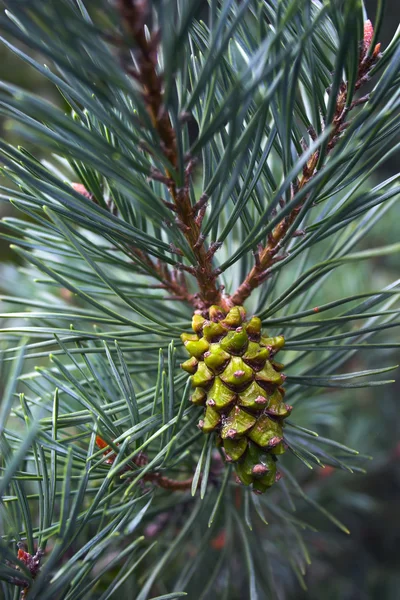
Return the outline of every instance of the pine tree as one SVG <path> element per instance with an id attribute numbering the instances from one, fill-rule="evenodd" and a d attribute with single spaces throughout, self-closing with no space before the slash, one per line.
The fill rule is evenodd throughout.
<path id="1" fill-rule="evenodd" d="M 397 324 L 399 280 L 374 289 L 354 275 L 364 262 L 397 253 L 400 243 L 370 248 L 369 231 L 398 200 L 399 176 L 376 182 L 371 177 L 397 151 L 400 122 L 400 30 L 385 49 L 378 41 L 385 5 L 379 1 L 373 28 L 361 0 L 153 0 L 2 0 L 6 9 L 0 18 L 3 44 L 56 86 L 63 108 L 7 82 L 0 82 L 0 111 L 23 141 L 19 147 L 0 140 L 3 181 L 0 195 L 19 211 L 19 217 L 5 218 L 2 231 L 24 266 L 10 269 L 3 315 L 1 366 L 4 389 L 0 410 L 2 561 L 0 568 L 1 588 L 4 600 L 138 598 L 284 598 L 303 585 L 317 512 L 345 533 L 347 529 L 318 497 L 326 478 L 307 479 L 308 468 L 362 472 L 367 457 L 331 434 L 348 428 L 351 443 L 357 415 L 342 412 L 339 399 L 355 389 L 391 383 L 381 376 L 394 367 L 379 367 L 378 351 L 399 346 L 387 337 Z M 364 350 L 370 358 L 370 368 L 352 371 L 350 360 Z"/>

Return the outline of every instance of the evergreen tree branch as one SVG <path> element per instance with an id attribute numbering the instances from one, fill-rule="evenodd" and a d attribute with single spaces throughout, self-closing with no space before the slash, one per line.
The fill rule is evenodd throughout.
<path id="1" fill-rule="evenodd" d="M 119 0 L 117 4 L 121 15 L 125 30 L 135 43 L 137 69 L 127 66 L 126 71 L 139 82 L 143 89 L 143 98 L 153 126 L 160 138 L 164 154 L 172 168 L 165 168 L 164 173 L 154 170 L 152 176 L 166 185 L 173 202 L 171 203 L 176 214 L 175 220 L 187 241 L 195 258 L 196 266 L 189 270 L 198 282 L 199 294 L 192 296 L 185 294 L 185 299 L 201 310 L 221 301 L 221 291 L 216 282 L 218 273 L 212 266 L 212 255 L 205 246 L 201 230 L 202 221 L 205 213 L 207 198 L 203 197 L 194 207 L 190 201 L 189 186 L 194 161 L 186 160 L 183 187 L 178 187 L 173 176 L 178 167 L 178 155 L 175 132 L 169 115 L 164 103 L 162 78 L 157 71 L 157 56 L 160 36 L 155 31 L 148 40 L 145 31 L 145 25 L 149 10 L 148 2 L 136 0 Z M 179 300 L 182 296 L 182 286 L 169 279 L 168 287 Z"/>
<path id="2" fill-rule="evenodd" d="M 369 416 L 362 398 L 362 420 L 351 418 L 358 406 L 353 389 L 363 386 L 369 396 L 389 369 L 376 364 L 376 349 L 397 348 L 387 337 L 398 325 L 398 280 L 382 290 L 361 293 L 369 271 L 351 270 L 336 301 L 338 267 L 395 254 L 399 244 L 350 252 L 393 205 L 399 192 L 395 175 L 371 189 L 369 176 L 398 149 L 399 34 L 378 63 L 377 33 L 367 26 L 363 38 L 364 6 L 356 0 L 344 3 L 243 1 L 209 2 L 209 20 L 194 19 L 204 0 L 156 2 L 149 0 L 33 0 L 29 3 L 5 0 L 13 19 L 0 16 L 0 27 L 49 61 L 49 70 L 15 47 L 13 51 L 59 87 L 74 117 L 9 84 L 0 84 L 0 112 L 18 125 L 34 147 L 53 152 L 51 162 L 0 142 L 4 171 L 15 187 L 0 186 L 0 197 L 20 209 L 23 218 L 7 217 L 5 237 L 25 260 L 23 272 L 4 267 L 0 369 L 5 394 L 0 413 L 1 483 L 0 521 L 6 526 L 0 549 L 6 564 L 0 565 L 0 586 L 6 597 L 83 600 L 89 595 L 102 600 L 119 593 L 121 598 L 164 598 L 208 596 L 287 595 L 291 566 L 301 583 L 310 559 L 304 543 L 318 541 L 307 522 L 306 502 L 342 530 L 340 502 L 343 487 L 328 479 L 333 468 L 361 474 L 367 455 L 382 451 L 380 438 L 391 444 L 387 420 Z M 194 251 L 206 251 L 209 267 L 215 252 L 222 244 L 220 268 L 237 287 L 251 269 L 252 250 L 260 243 L 256 265 L 269 243 L 270 276 L 255 305 L 249 339 L 259 318 L 276 340 L 285 338 L 285 389 L 295 421 L 287 421 L 277 450 L 288 450 L 281 483 L 258 497 L 248 487 L 238 488 L 214 436 L 195 430 L 200 401 L 211 418 L 216 402 L 207 381 L 197 398 L 190 392 L 193 382 L 178 370 L 183 348 L 169 341 L 188 329 L 187 308 L 164 300 L 183 300 L 193 309 L 233 301 L 215 288 L 208 298 L 196 284 L 201 264 Z M 210 352 L 189 333 L 182 338 L 203 357 L 186 362 L 187 372 L 206 373 L 217 352 L 227 369 L 216 322 L 212 318 L 200 328 L 218 332 Z M 255 486 L 267 468 L 262 462 L 248 463 L 234 461 Z M 201 155 L 202 195 L 196 205 L 194 160 Z M 370 97 L 364 93 L 364 82 L 385 66 L 385 72 Z M 200 130 L 194 143 L 183 120 L 192 114 Z M 277 424 L 277 405 L 269 399 L 262 416 Z M 232 381 L 247 374 L 232 351 Z M 257 412 L 237 406 L 232 425 Z M 282 369 L 268 346 L 262 351 L 278 374 Z M 346 509 L 360 506 L 360 496 L 349 492 Z M 192 212 L 186 226 L 180 215 L 183 201 Z M 193 245 L 188 237 L 194 221 L 201 233 Z M 40 408 L 45 411 L 36 431 L 30 424 Z M 231 436 L 230 408 L 220 412 Z M 383 434 L 373 439 L 367 433 L 381 422 Z M 348 364 L 358 350 L 366 354 L 356 365 Z M 129 24 L 124 16 L 124 8 L 137 11 Z M 352 448 L 362 432 L 362 455 Z M 228 334 L 240 337 L 245 328 L 235 326 Z M 330 392 L 339 387 L 342 401 Z M 281 224 L 281 239 L 272 239 Z M 41 359 L 33 371 L 31 359 Z M 204 572 L 212 573 L 204 587 Z"/>
<path id="3" fill-rule="evenodd" d="M 306 202 L 307 195 L 293 209 L 288 216 L 284 217 L 276 226 L 268 237 L 268 241 L 265 247 L 261 246 L 255 254 L 255 264 L 237 290 L 229 299 L 230 306 L 242 305 L 255 289 L 268 278 L 270 273 L 269 269 L 275 263 L 285 258 L 285 254 L 278 255 L 280 251 L 289 239 L 287 235 Z M 332 130 L 329 136 L 325 156 L 329 155 L 334 148 L 349 124 L 347 118 L 351 110 L 357 106 L 367 103 L 369 99 L 369 94 L 349 102 L 349 98 L 352 91 L 348 81 L 342 81 L 338 91 L 332 124 Z M 366 21 L 364 28 L 364 40 L 360 53 L 357 77 L 353 91 L 358 91 L 369 79 L 369 73 L 380 57 L 380 44 L 377 44 L 370 55 L 369 50 L 373 35 L 373 29 L 370 21 Z M 312 155 L 304 167 L 300 180 L 295 180 L 291 187 L 292 198 L 309 183 L 319 170 L 319 165 L 322 151 L 318 148 Z M 309 131 L 311 139 L 316 140 L 316 134 L 311 127 Z M 293 231 L 292 236 L 300 235 L 302 231 Z"/>
<path id="4" fill-rule="evenodd" d="M 167 291 L 172 295 L 164 299 L 184 301 L 192 305 L 196 302 L 193 295 L 189 293 L 187 283 L 184 274 L 174 269 L 171 271 L 166 264 L 160 260 L 154 261 L 148 253 L 132 245 L 130 245 L 130 251 L 135 262 L 139 261 L 147 273 L 155 277 L 161 282 L 159 286 L 155 286 Z M 97 199 L 80 183 L 73 183 L 72 186 L 75 191 L 92 200 L 97 203 Z M 118 209 L 112 203 L 108 203 L 108 210 L 118 217 Z M 172 250 L 179 254 L 181 252 L 171 244 Z"/>
<path id="5" fill-rule="evenodd" d="M 190 477 L 184 480 L 179 480 L 167 477 L 156 471 L 151 471 L 144 474 L 141 481 L 152 483 L 163 489 L 171 491 L 186 491 L 191 488 L 193 481 L 193 476 Z M 96 436 L 96 444 L 100 449 L 106 448 L 103 454 L 107 457 L 106 464 L 113 464 L 116 457 L 115 453 L 109 451 L 109 446 L 100 436 Z M 133 461 L 137 467 L 143 467 L 147 465 L 149 461 L 148 456 L 143 452 L 133 459 Z M 133 471 L 130 466 L 126 465 L 123 470 L 124 473 Z"/>

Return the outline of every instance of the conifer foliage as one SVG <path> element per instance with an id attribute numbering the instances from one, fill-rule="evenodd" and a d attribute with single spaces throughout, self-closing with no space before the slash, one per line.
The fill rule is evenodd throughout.
<path id="1" fill-rule="evenodd" d="M 354 288 L 350 280 L 359 263 L 399 252 L 400 243 L 370 248 L 368 232 L 399 198 L 399 176 L 377 182 L 373 175 L 398 150 L 400 121 L 400 29 L 385 49 L 378 41 L 385 5 L 379 0 L 373 26 L 359 0 L 3 0 L 0 27 L 4 45 L 54 85 L 60 105 L 4 81 L 0 83 L 0 113 L 22 142 L 18 147 L 0 139 L 1 197 L 19 212 L 3 220 L 2 234 L 22 261 L 2 283 L 1 375 L 4 389 L 0 409 L 1 591 L 5 600 L 139 598 L 283 598 L 301 584 L 310 558 L 307 547 L 308 525 L 297 511 L 307 503 L 345 533 L 347 528 L 303 487 L 304 471 L 327 466 L 362 473 L 364 457 L 344 443 L 335 406 L 324 401 L 324 388 L 338 388 L 335 398 L 353 388 L 383 385 L 392 366 L 351 371 L 348 360 L 364 349 L 372 355 L 398 345 L 386 337 L 397 325 L 399 281 L 388 282 L 383 289 Z M 341 282 L 334 296 L 329 282 Z"/>

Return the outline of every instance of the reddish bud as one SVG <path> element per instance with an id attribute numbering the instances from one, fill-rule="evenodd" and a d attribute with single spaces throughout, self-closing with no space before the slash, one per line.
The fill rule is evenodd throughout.
<path id="1" fill-rule="evenodd" d="M 99 436 L 96 436 L 96 445 L 101 449 L 106 448 L 108 444 Z"/>
<path id="2" fill-rule="evenodd" d="M 366 52 L 370 46 L 373 38 L 374 32 L 374 30 L 372 24 L 370 20 L 366 20 L 364 24 L 364 52 Z"/>
<path id="3" fill-rule="evenodd" d="M 72 188 L 78 193 L 89 199 L 93 198 L 92 197 L 92 194 L 87 190 L 83 184 L 77 183 L 72 183 Z"/>
<path id="4" fill-rule="evenodd" d="M 371 45 L 373 39 L 374 31 L 371 23 L 368 19 L 364 24 L 364 34 L 363 45 L 361 53 L 361 58 L 364 59 Z M 378 56 L 380 52 L 381 46 L 380 42 L 374 46 L 371 56 L 373 62 Z"/>
<path id="5" fill-rule="evenodd" d="M 329 465 L 322 467 L 318 470 L 318 476 L 321 478 L 327 478 L 331 476 L 335 471 L 335 468 Z"/>
<path id="6" fill-rule="evenodd" d="M 17 555 L 18 560 L 24 563 L 30 573 L 33 580 L 37 575 L 40 570 L 40 563 L 44 553 L 41 549 L 38 549 L 34 555 L 31 554 L 25 550 L 22 543 L 18 543 L 19 548 Z M 23 592 L 21 597 L 25 597 Z M 27 591 L 27 588 L 24 589 Z"/>
<path id="7" fill-rule="evenodd" d="M 102 454 L 106 455 L 104 456 L 109 455 L 106 461 L 104 461 L 108 464 L 113 464 L 114 461 L 116 457 L 115 453 L 109 454 L 110 453 L 110 449 L 108 449 Z M 107 447 L 108 445 L 100 436 L 96 436 L 96 445 L 100 448 L 102 449 Z"/>
<path id="8" fill-rule="evenodd" d="M 375 59 L 379 55 L 381 46 L 381 43 L 376 44 L 376 45 L 372 54 L 372 58 Z"/>
<path id="9" fill-rule="evenodd" d="M 18 551 L 17 557 L 18 559 L 19 560 L 24 563 L 27 564 L 31 556 L 29 553 L 20 548 Z"/>
<path id="10" fill-rule="evenodd" d="M 226 534 L 225 530 L 221 530 L 221 531 L 216 537 L 211 540 L 211 547 L 217 550 L 221 550 L 225 547 L 226 543 Z"/>

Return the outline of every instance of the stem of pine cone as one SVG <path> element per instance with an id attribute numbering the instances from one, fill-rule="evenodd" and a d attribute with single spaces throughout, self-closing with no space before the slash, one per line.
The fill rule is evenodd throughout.
<path id="1" fill-rule="evenodd" d="M 285 236 L 302 208 L 304 203 L 304 199 L 292 210 L 290 214 L 282 219 L 269 236 L 266 246 L 258 250 L 254 266 L 236 291 L 229 299 L 229 306 L 242 305 L 255 289 L 268 277 L 270 267 L 281 258 L 277 255 L 286 241 Z M 333 129 L 330 135 L 327 147 L 328 155 L 335 146 L 347 125 L 346 119 L 351 109 L 368 101 L 368 95 L 353 102 L 348 109 L 346 106 L 348 90 L 348 82 L 342 82 L 337 98 L 336 107 L 333 120 Z M 360 52 L 359 69 L 355 89 L 359 90 L 369 79 L 369 71 L 379 58 L 380 44 L 375 47 L 372 53 L 369 57 L 368 52 L 371 43 L 373 30 L 370 21 L 366 21 L 364 31 L 364 41 Z M 316 150 L 303 169 L 302 177 L 292 185 L 292 198 L 316 175 L 319 158 L 319 150 Z M 314 136 L 311 130 L 309 135 Z"/>
<path id="2" fill-rule="evenodd" d="M 174 169 L 177 169 L 178 157 L 175 132 L 164 104 L 162 79 L 157 70 L 158 34 L 153 35 L 149 40 L 145 32 L 145 23 L 148 16 L 148 2 L 144 0 L 118 0 L 117 5 L 121 15 L 124 28 L 134 42 L 135 46 L 137 63 L 137 70 L 128 70 L 142 86 L 144 100 L 153 125 L 159 136 L 162 143 L 164 154 Z M 210 251 L 206 249 L 201 231 L 201 223 L 205 211 L 206 201 L 203 197 L 194 207 L 191 202 L 189 192 L 189 184 L 193 163 L 189 160 L 185 170 L 185 184 L 182 188 L 178 189 L 173 179 L 171 172 L 166 168 L 164 173 L 154 173 L 155 178 L 163 181 L 167 186 L 172 200 L 171 204 L 176 215 L 175 220 L 186 239 L 195 257 L 196 265 L 190 271 L 196 278 L 198 284 L 199 294 L 191 296 L 186 295 L 186 299 L 192 303 L 194 307 L 202 310 L 221 301 L 221 291 L 216 282 L 218 274 L 213 268 Z M 174 295 L 177 295 L 170 285 Z"/>

